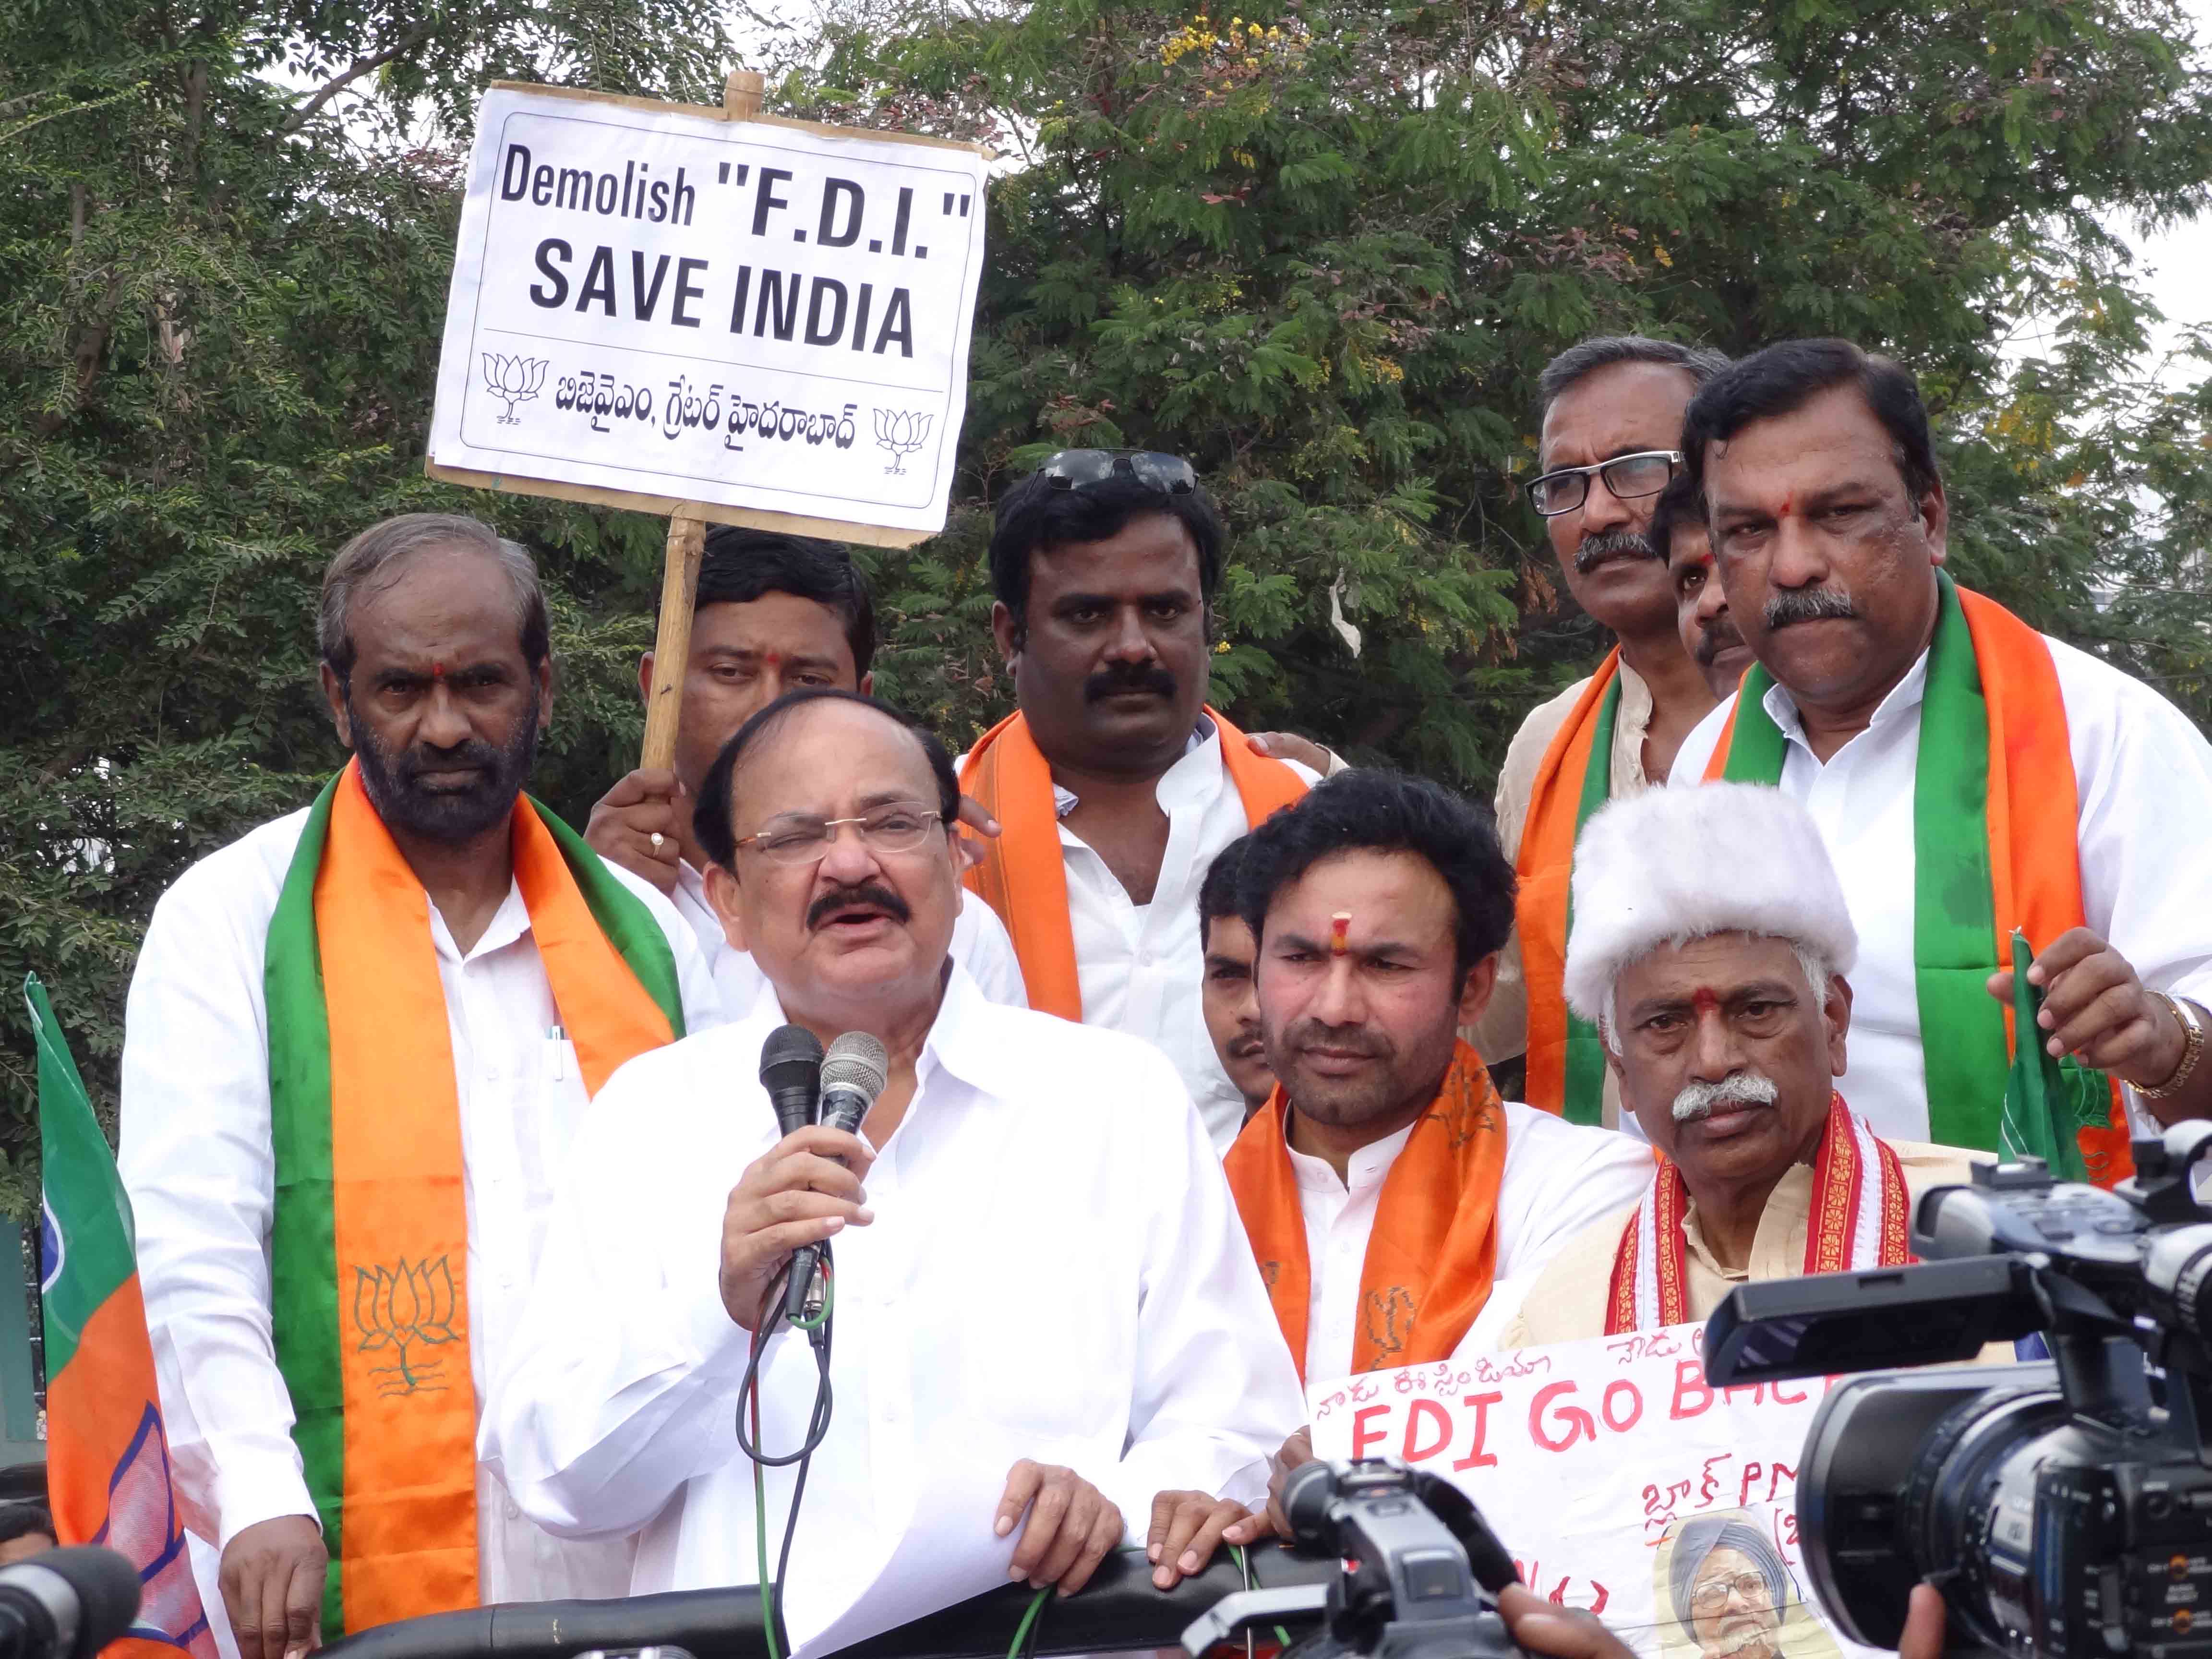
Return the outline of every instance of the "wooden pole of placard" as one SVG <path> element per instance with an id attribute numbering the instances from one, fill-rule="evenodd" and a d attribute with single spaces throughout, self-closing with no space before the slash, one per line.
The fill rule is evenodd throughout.
<path id="1" fill-rule="evenodd" d="M 640 761 L 642 769 L 667 769 L 672 765 L 698 579 L 708 522 L 686 504 L 672 514 L 665 545 L 660 611 L 655 641 L 653 667 Z M 764 78 L 757 71 L 734 70 L 726 78 L 724 108 L 726 119 L 746 121 L 760 115 L 764 94 Z"/>

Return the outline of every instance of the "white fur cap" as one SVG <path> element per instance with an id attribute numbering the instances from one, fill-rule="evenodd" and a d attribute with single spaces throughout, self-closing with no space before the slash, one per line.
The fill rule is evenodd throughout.
<path id="1" fill-rule="evenodd" d="M 1814 821 L 1800 804 L 1771 786 L 1711 782 L 1694 787 L 1661 787 L 1604 806 L 1583 825 L 1576 848 L 1572 878 L 1572 923 L 1564 974 L 1565 1000 L 1580 1018 L 1597 1021 L 1609 988 L 1624 969 L 1662 945 L 1680 945 L 1717 933 L 1739 932 L 1778 938 L 1808 949 L 1846 975 L 1856 961 L 1856 939 L 1838 876 Z"/>

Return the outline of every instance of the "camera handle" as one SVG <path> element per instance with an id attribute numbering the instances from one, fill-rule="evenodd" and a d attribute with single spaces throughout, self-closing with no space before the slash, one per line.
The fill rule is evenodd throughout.
<path id="1" fill-rule="evenodd" d="M 1329 1588 L 1325 1585 L 1300 1585 L 1238 1591 L 1225 1596 L 1185 1629 L 1181 1639 L 1185 1653 L 1197 1659 L 1214 1645 L 1229 1641 L 1249 1628 L 1275 1625 L 1286 1620 L 1311 1618 L 1326 1613 Z"/>

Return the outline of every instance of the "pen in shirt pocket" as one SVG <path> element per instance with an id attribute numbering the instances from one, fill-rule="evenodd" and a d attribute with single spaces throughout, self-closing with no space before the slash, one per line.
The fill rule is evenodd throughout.
<path id="1" fill-rule="evenodd" d="M 548 1041 L 553 1045 L 552 1056 L 552 1080 L 557 1082 L 565 1080 L 565 1048 L 566 1036 L 563 1027 L 556 1023 L 550 1027 L 547 1033 Z"/>

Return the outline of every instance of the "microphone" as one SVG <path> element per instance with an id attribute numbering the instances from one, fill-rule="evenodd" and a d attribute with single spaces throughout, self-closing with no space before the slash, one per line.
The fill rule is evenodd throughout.
<path id="1" fill-rule="evenodd" d="M 889 1055 L 881 1041 L 866 1032 L 848 1032 L 831 1042 L 821 1071 L 822 1125 L 854 1133 L 888 1081 Z M 793 1252 L 785 1316 L 791 1321 L 804 1320 L 823 1247 L 808 1244 Z"/>
<path id="2" fill-rule="evenodd" d="M 0 1659 L 89 1659 L 129 1630 L 140 1606 L 142 1586 L 137 1569 L 126 1557 L 105 1547 L 84 1546 L 51 1550 L 0 1571 Z"/>
<path id="3" fill-rule="evenodd" d="M 775 1113 L 781 1134 L 786 1135 L 814 1121 L 824 1059 L 823 1046 L 813 1034 L 798 1024 L 787 1024 L 770 1034 L 760 1053 L 759 1078 Z"/>

